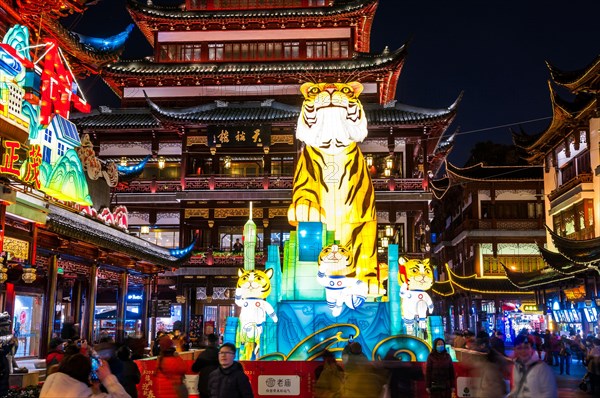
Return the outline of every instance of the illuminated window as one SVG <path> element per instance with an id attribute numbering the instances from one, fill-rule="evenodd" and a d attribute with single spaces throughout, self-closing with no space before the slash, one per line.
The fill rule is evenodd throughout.
<path id="1" fill-rule="evenodd" d="M 224 44 L 209 44 L 208 47 L 209 52 L 208 53 L 208 59 L 213 61 L 216 60 L 223 60 L 224 46 Z"/>

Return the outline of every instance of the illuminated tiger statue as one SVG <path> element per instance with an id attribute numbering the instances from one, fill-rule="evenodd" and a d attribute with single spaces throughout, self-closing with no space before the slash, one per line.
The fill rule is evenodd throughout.
<path id="1" fill-rule="evenodd" d="M 365 282 L 355 278 L 356 272 L 354 265 L 354 259 L 350 250 L 343 246 L 334 244 L 324 248 L 319 255 L 318 283 L 326 288 L 326 299 L 334 317 L 338 317 L 341 313 L 343 309 L 343 304 L 352 309 L 359 307 L 366 299 L 368 288 Z"/>
<path id="2" fill-rule="evenodd" d="M 235 293 L 235 304 L 242 308 L 239 316 L 240 324 L 239 335 L 240 341 L 244 346 L 240 353 L 240 360 L 249 360 L 258 356 L 263 325 L 266 320 L 266 315 L 270 316 L 275 323 L 279 320 L 272 306 L 265 299 L 271 293 L 271 279 L 274 270 L 270 268 L 265 271 L 257 270 L 248 271 L 241 269 L 238 270 L 238 281 Z"/>
<path id="3" fill-rule="evenodd" d="M 420 260 L 416 259 L 409 260 L 401 257 L 399 259 L 400 290 L 402 315 L 407 330 L 407 334 L 416 336 L 415 323 L 418 322 L 419 329 L 426 330 L 426 320 L 427 312 L 432 313 L 434 308 L 432 300 L 427 292 L 433 285 L 434 279 L 429 259 Z"/>
<path id="4" fill-rule="evenodd" d="M 358 98 L 363 89 L 362 84 L 357 82 L 350 83 L 306 83 L 301 86 L 301 91 L 305 98 L 297 126 L 296 137 L 305 143 L 295 171 L 292 201 L 288 211 L 288 220 L 292 226 L 297 226 L 298 222 L 317 221 L 325 223 L 328 231 L 335 231 L 335 240 L 352 251 L 357 278 L 367 282 L 369 294 L 380 295 L 380 286 L 377 280 L 376 233 L 377 227 L 374 190 L 364 157 L 357 143 L 362 141 L 367 135 L 367 123 L 363 108 Z"/>

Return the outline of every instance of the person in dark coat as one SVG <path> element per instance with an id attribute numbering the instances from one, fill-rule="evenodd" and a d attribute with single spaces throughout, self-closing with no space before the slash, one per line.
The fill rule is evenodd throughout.
<path id="1" fill-rule="evenodd" d="M 128 394 L 133 398 L 137 398 L 138 397 L 136 385 L 141 382 L 141 375 L 138 367 L 132 359 L 132 352 L 130 348 L 124 345 L 117 349 L 116 354 L 117 359 L 121 362 L 120 373 L 115 375 L 120 383 Z"/>
<path id="2" fill-rule="evenodd" d="M 436 338 L 433 343 L 433 348 L 427 360 L 425 379 L 427 392 L 431 398 L 451 398 L 455 390 L 454 384 L 455 378 L 455 374 L 451 356 L 448 353 L 445 348 L 445 341 L 440 338 Z"/>
<path id="3" fill-rule="evenodd" d="M 207 337 L 208 344 L 204 351 L 200 354 L 192 366 L 192 372 L 199 372 L 198 385 L 198 389 L 200 398 L 210 398 L 210 392 L 208 387 L 209 377 L 212 371 L 213 371 L 219 367 L 218 340 L 218 336 L 215 334 L 209 334 Z"/>
<path id="4" fill-rule="evenodd" d="M 228 343 L 224 343 L 219 350 L 219 367 L 210 374 L 209 381 L 210 398 L 252 398 L 254 397 L 249 380 L 243 369 L 242 365 L 238 362 L 234 360 L 236 351 L 235 345 Z"/>

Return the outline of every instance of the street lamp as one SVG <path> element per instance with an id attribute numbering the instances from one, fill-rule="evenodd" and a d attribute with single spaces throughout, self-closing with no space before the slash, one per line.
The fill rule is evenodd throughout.
<path id="1" fill-rule="evenodd" d="M 158 159 L 158 168 L 162 170 L 163 169 L 165 168 L 165 158 L 162 156 L 161 155 Z"/>
<path id="2" fill-rule="evenodd" d="M 367 154 L 365 157 L 366 163 L 369 168 L 373 165 L 373 156 L 371 154 Z"/>
<path id="3" fill-rule="evenodd" d="M 231 165 L 231 158 L 230 156 L 226 156 L 224 159 L 224 168 L 226 169 L 230 169 Z"/>

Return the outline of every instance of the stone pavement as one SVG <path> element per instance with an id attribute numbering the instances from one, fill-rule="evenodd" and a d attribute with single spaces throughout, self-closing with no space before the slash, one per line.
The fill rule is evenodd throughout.
<path id="1" fill-rule="evenodd" d="M 561 398 L 584 397 L 590 398 L 593 394 L 580 390 L 579 385 L 587 370 L 579 361 L 572 361 L 570 375 L 560 375 L 559 366 L 554 366 L 552 367 L 556 376 L 559 393 L 557 394 Z M 595 395 L 600 397 L 600 393 Z"/>

